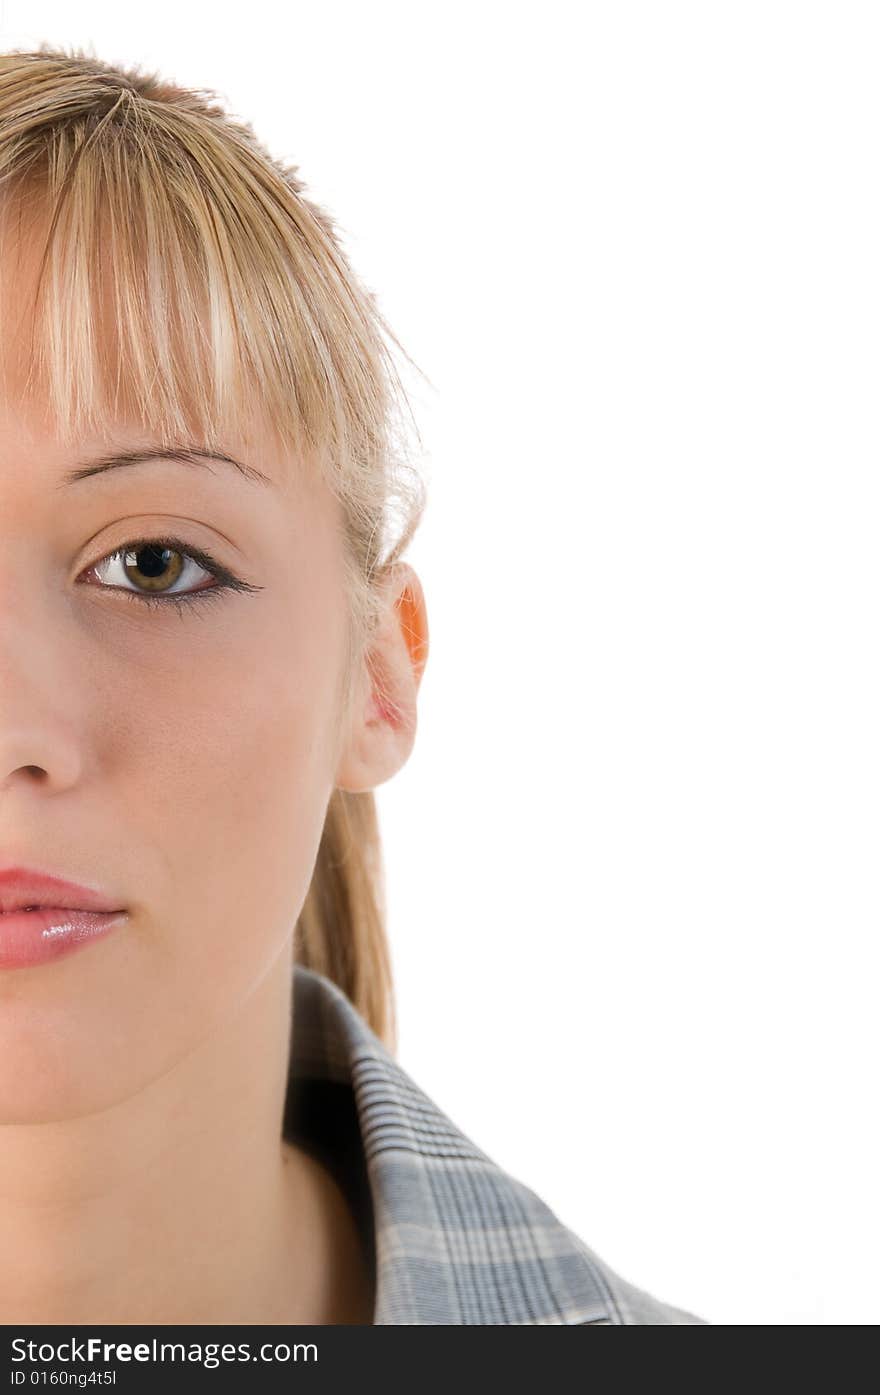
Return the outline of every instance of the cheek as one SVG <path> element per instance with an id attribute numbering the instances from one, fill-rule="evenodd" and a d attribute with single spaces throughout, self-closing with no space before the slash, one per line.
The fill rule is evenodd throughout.
<path id="1" fill-rule="evenodd" d="M 81 812 L 82 835 L 97 844 L 81 861 L 117 888 L 131 915 L 122 931 L 51 967 L 0 981 L 0 1120 L 72 1117 L 123 1100 L 163 1074 L 240 1008 L 285 950 L 311 878 L 333 780 L 337 683 L 344 658 L 344 609 L 330 567 L 325 588 L 316 583 L 302 612 L 282 597 L 270 604 L 269 595 L 182 625 L 175 617 L 148 631 L 141 620 L 90 616 L 89 642 L 76 648 L 82 666 L 81 783 L 68 796 Z"/>
<path id="2" fill-rule="evenodd" d="M 264 687 L 248 704 L 241 702 L 233 709 L 221 707 L 213 714 L 219 724 L 205 741 L 192 772 L 193 783 L 181 798 L 189 811 L 178 843 L 166 846 L 166 855 L 178 893 L 178 904 L 195 897 L 203 927 L 247 917 L 255 940 L 268 936 L 271 949 L 293 922 L 304 898 L 317 851 L 329 792 L 330 768 L 325 691 L 294 683 Z M 194 865 L 203 870 L 200 879 L 192 876 Z"/>
<path id="3" fill-rule="evenodd" d="M 272 636 L 252 634 L 238 650 L 230 644 L 215 663 L 201 663 L 199 683 L 183 692 L 179 683 L 174 720 L 131 737 L 121 768 L 143 791 L 133 835 L 158 865 L 151 885 L 143 886 L 144 911 L 169 954 L 198 973 L 197 960 L 209 940 L 215 971 L 242 971 L 246 955 L 255 974 L 261 974 L 292 928 L 308 888 L 332 783 L 333 701 L 339 656 L 315 644 L 313 638 L 288 635 L 285 649 Z"/>

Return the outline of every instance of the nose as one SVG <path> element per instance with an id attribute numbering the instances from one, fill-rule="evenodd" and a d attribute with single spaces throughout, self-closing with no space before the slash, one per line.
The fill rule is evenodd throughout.
<path id="1" fill-rule="evenodd" d="M 0 842 L 5 832 L 2 805 L 13 786 L 65 788 L 79 777 L 81 760 L 74 722 L 75 697 L 70 684 L 64 684 L 64 656 L 53 654 L 50 640 L 37 643 L 35 619 L 27 626 L 12 620 L 0 602 Z"/>

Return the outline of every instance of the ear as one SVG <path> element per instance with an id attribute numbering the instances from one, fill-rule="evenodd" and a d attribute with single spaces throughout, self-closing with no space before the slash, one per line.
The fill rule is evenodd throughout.
<path id="1" fill-rule="evenodd" d="M 417 724 L 416 698 L 428 655 L 428 629 L 425 602 L 420 580 L 409 563 L 394 563 L 383 583 L 383 606 L 381 620 L 373 634 L 358 683 L 347 736 L 336 771 L 335 787 L 352 792 L 361 792 L 375 788 L 393 776 L 406 763 L 414 743 Z"/>

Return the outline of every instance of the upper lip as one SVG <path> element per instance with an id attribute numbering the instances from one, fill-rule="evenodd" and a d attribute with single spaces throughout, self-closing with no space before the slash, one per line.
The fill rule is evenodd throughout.
<path id="1" fill-rule="evenodd" d="M 0 868 L 0 912 L 15 911 L 30 907 L 44 907 L 74 909 L 99 912 L 115 911 L 121 909 L 118 904 L 109 899 L 99 891 L 50 875 L 20 867 Z"/>

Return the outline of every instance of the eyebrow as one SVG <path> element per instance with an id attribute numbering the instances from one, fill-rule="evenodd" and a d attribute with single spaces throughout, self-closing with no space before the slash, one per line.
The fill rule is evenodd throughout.
<path id="1" fill-rule="evenodd" d="M 228 455 L 193 446 L 176 445 L 168 447 L 153 447 L 103 455 L 84 463 L 63 475 L 58 487 L 63 487 L 107 471 L 123 468 L 129 468 L 156 461 L 174 461 L 187 466 L 211 469 L 210 461 L 218 461 L 233 466 L 247 481 L 272 487 L 273 481 L 257 469 L 242 463 Z"/>

